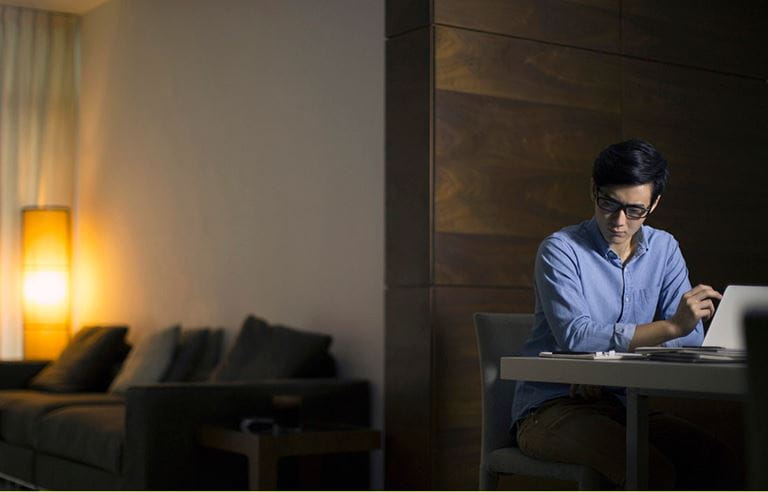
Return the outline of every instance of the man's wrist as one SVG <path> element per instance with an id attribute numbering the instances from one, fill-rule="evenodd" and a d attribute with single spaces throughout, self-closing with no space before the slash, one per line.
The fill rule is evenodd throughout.
<path id="1" fill-rule="evenodd" d="M 665 321 L 666 326 L 668 334 L 668 341 L 683 336 L 683 329 L 680 324 L 675 321 L 674 317 Z"/>

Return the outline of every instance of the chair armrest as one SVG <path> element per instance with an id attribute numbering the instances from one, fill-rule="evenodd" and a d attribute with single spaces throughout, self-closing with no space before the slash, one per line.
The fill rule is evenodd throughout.
<path id="1" fill-rule="evenodd" d="M 13 389 L 21 389 L 26 387 L 31 379 L 46 366 L 50 363 L 50 361 L 36 360 L 21 360 L 19 361 L 0 361 L 0 390 Z"/>
<path id="2" fill-rule="evenodd" d="M 366 381 L 331 378 L 271 380 L 248 383 L 169 383 L 132 387 L 126 393 L 126 426 L 125 469 L 128 488 L 149 490 L 194 489 L 198 478 L 195 472 L 202 465 L 196 435 L 197 429 L 203 424 L 214 424 L 232 427 L 237 425 L 243 417 L 256 416 L 273 416 L 272 397 L 276 395 L 297 395 L 302 397 L 301 415 L 305 422 L 341 423 L 368 426 L 370 411 L 369 385 Z"/>

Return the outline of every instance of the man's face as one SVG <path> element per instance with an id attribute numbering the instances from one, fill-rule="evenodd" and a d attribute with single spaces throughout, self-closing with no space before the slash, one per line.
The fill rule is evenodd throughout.
<path id="1" fill-rule="evenodd" d="M 658 203 L 658 197 L 655 203 L 651 205 L 651 199 L 653 187 L 651 183 L 639 185 L 619 185 L 602 187 L 596 190 L 595 209 L 595 218 L 601 233 L 611 248 L 615 250 L 623 249 L 630 246 L 632 238 L 647 218 L 647 214 L 642 213 L 648 210 L 652 211 Z M 631 218 L 639 215 L 646 215 L 641 218 Z"/>

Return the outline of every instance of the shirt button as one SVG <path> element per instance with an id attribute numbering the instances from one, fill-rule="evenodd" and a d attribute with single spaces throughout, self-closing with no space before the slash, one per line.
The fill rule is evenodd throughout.
<path id="1" fill-rule="evenodd" d="M 629 297 L 626 297 L 625 300 L 625 302 L 629 302 Z"/>

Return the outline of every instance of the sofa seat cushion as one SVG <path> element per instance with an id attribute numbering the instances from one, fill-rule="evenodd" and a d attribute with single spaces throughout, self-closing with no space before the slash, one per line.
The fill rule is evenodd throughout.
<path id="1" fill-rule="evenodd" d="M 122 404 L 123 398 L 117 395 L 102 393 L 50 393 L 32 390 L 5 390 L 0 392 L 0 438 L 9 443 L 34 448 L 36 447 L 39 422 L 41 418 L 50 412 L 65 407 L 76 405 L 109 405 Z"/>
<path id="2" fill-rule="evenodd" d="M 47 413 L 39 420 L 37 452 L 66 459 L 85 464 L 113 473 L 120 474 L 122 470 L 123 452 L 125 437 L 125 405 L 119 404 L 103 405 L 82 405 L 63 407 Z"/>

